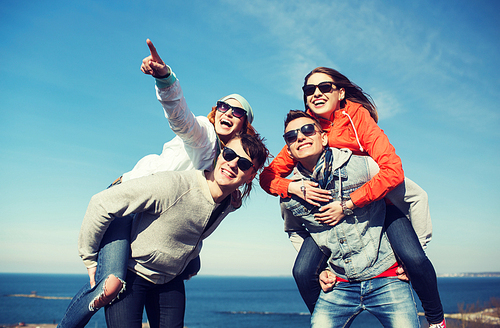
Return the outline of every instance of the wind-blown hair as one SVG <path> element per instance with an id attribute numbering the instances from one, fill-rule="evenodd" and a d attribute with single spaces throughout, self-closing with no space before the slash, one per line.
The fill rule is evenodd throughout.
<path id="1" fill-rule="evenodd" d="M 258 173 L 262 168 L 266 162 L 270 157 L 270 153 L 264 143 L 265 139 L 260 136 L 259 134 L 255 133 L 254 135 L 248 134 L 240 134 L 232 139 L 240 139 L 242 147 L 252 160 L 252 161 L 256 161 L 255 172 Z M 242 195 L 242 200 L 249 195 L 252 188 L 252 180 L 244 185 Z"/>
<path id="2" fill-rule="evenodd" d="M 358 103 L 368 110 L 372 118 L 378 123 L 378 115 L 376 107 L 374 102 L 370 95 L 366 93 L 358 86 L 352 82 L 345 76 L 339 72 L 331 68 L 323 67 L 317 67 L 310 72 L 304 79 L 304 86 L 306 85 L 308 80 L 313 74 L 318 73 L 322 73 L 327 75 L 331 77 L 333 81 L 335 86 L 339 89 L 344 87 L 345 93 L 345 98 L 353 102 Z M 307 111 L 307 98 L 304 93 L 304 104 Z M 341 108 L 345 107 L 345 100 L 342 100 L 340 104 Z"/>

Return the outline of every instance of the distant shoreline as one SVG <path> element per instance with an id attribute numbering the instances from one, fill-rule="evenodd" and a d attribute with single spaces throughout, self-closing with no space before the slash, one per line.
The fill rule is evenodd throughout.
<path id="1" fill-rule="evenodd" d="M 24 297 L 29 298 L 48 299 L 60 299 L 58 300 L 65 299 L 72 299 L 72 297 L 65 297 L 47 296 L 41 296 L 36 294 L 36 292 L 34 292 L 30 294 L 14 294 L 4 295 L 7 297 Z"/>
<path id="2" fill-rule="evenodd" d="M 474 277 L 478 278 L 485 277 L 500 277 L 500 272 L 480 272 L 476 273 L 454 273 L 442 274 L 438 274 L 437 277 Z"/>
<path id="3" fill-rule="evenodd" d="M 496 277 L 500 277 L 500 272 L 473 272 L 471 273 L 445 273 L 437 274 L 437 277 Z M 224 275 L 220 275 L 200 274 L 196 277 L 212 278 L 213 277 L 222 278 L 220 277 L 229 278 L 292 278 L 292 276 L 285 276 L 281 275 L 275 276 L 246 276 L 242 275 L 240 276 Z M 85 273 L 44 273 L 22 272 L 0 272 L 0 274 L 11 274 L 34 275 L 62 275 L 83 276 L 87 277 L 88 275 Z"/>

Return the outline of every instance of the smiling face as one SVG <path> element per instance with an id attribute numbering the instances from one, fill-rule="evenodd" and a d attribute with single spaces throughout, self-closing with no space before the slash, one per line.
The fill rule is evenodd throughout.
<path id="1" fill-rule="evenodd" d="M 340 109 L 340 101 L 344 98 L 345 94 L 345 89 L 337 89 L 334 84 L 334 89 L 329 92 L 323 93 L 317 88 L 315 89 L 314 94 L 306 97 L 306 106 L 313 112 L 318 116 L 326 119 L 330 119 L 332 113 L 336 110 Z M 323 82 L 334 82 L 332 78 L 328 75 L 323 73 L 314 73 L 308 78 L 306 85 L 317 85 Z"/>
<path id="2" fill-rule="evenodd" d="M 305 136 L 300 130 L 301 127 L 307 124 L 315 124 L 315 121 L 306 117 L 301 117 L 289 122 L 284 133 L 298 129 L 299 129 L 296 141 L 287 145 L 290 155 L 295 159 L 301 163 L 304 167 L 310 171 L 314 169 L 317 161 L 328 141 L 326 133 L 322 132 L 320 128 L 316 126 L 317 132 L 310 136 Z"/>
<path id="3" fill-rule="evenodd" d="M 252 161 L 251 157 L 246 153 L 242 146 L 240 138 L 236 138 L 230 140 L 226 145 L 226 147 L 231 149 L 236 153 L 237 157 L 228 162 L 221 153 L 219 156 L 215 168 L 213 172 L 214 176 L 214 181 L 219 185 L 220 189 L 231 192 L 240 186 L 252 180 L 256 176 L 256 171 L 254 167 L 244 171 L 238 167 L 238 161 L 240 157 L 247 159 L 253 163 L 255 167 L 258 167 L 258 163 L 254 160 Z"/>
<path id="4" fill-rule="evenodd" d="M 239 132 L 240 132 L 246 122 L 246 117 L 237 118 L 233 115 L 232 110 L 229 110 L 224 113 L 217 111 L 215 113 L 215 120 L 214 124 L 215 130 L 221 140 L 226 143 L 230 140 Z M 241 103 L 235 99 L 231 98 L 224 101 L 231 106 L 239 107 L 243 107 Z"/>

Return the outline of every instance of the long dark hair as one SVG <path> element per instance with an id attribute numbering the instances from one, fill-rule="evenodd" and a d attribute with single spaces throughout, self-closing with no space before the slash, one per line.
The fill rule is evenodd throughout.
<path id="1" fill-rule="evenodd" d="M 353 102 L 358 103 L 368 110 L 372 118 L 378 123 L 378 115 L 376 107 L 374 102 L 370 95 L 366 93 L 358 86 L 352 82 L 345 76 L 336 70 L 331 68 L 323 67 L 317 67 L 310 72 L 304 79 L 304 85 L 306 85 L 308 80 L 313 74 L 318 73 L 322 73 L 327 75 L 331 77 L 335 85 L 339 89 L 344 87 L 345 93 L 345 98 Z M 307 111 L 307 98 L 304 94 L 304 104 Z M 341 107 L 345 107 L 345 101 L 344 98 L 341 102 Z"/>

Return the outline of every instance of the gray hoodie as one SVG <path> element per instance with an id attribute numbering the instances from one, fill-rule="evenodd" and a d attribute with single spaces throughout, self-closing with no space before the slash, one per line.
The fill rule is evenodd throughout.
<path id="1" fill-rule="evenodd" d="M 133 272 L 154 283 L 166 283 L 182 272 L 190 261 L 198 255 L 201 249 L 201 241 L 211 234 L 227 214 L 234 210 L 231 206 L 223 210 L 214 223 L 205 231 L 211 214 L 217 206 L 212 197 L 203 171 L 192 170 L 177 172 L 160 172 L 153 175 L 127 181 L 94 195 L 91 200 L 83 221 L 78 242 L 80 255 L 88 268 L 95 266 L 100 243 L 107 228 L 113 219 L 136 213 L 131 232 L 131 253 L 128 266 Z"/>

